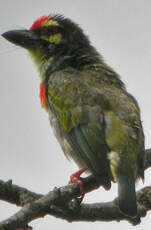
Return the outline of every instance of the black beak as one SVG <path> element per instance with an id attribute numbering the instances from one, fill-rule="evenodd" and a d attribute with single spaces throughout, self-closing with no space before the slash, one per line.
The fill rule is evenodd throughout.
<path id="1" fill-rule="evenodd" d="M 14 44 L 22 47 L 27 49 L 31 49 L 39 45 L 41 40 L 39 36 L 32 31 L 28 30 L 12 30 L 7 32 L 6 32 L 2 34 L 3 37 Z"/>

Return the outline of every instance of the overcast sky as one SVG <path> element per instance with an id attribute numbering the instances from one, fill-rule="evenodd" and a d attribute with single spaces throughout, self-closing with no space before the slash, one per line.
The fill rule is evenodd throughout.
<path id="1" fill-rule="evenodd" d="M 151 65 L 151 0 L 81 0 L 21 0 L 0 0 L 0 33 L 4 32 L 11 29 L 29 28 L 36 18 L 45 14 L 54 13 L 60 13 L 80 24 L 90 39 L 92 43 L 104 57 L 106 61 L 114 70 L 120 74 L 128 89 L 137 99 L 141 109 L 142 118 L 146 140 L 146 147 L 151 147 L 151 107 L 150 103 Z M 39 97 L 39 86 L 40 82 L 37 71 L 25 50 L 16 47 L 1 38 L 0 39 L 0 127 L 0 151 L 1 155 L 0 168 L 0 179 L 6 180 L 13 179 L 13 183 L 20 185 L 39 193 L 46 193 L 55 187 L 67 184 L 70 175 L 77 170 L 77 166 L 67 161 L 62 152 L 52 132 L 48 119 L 47 113 L 41 109 Z M 64 221 L 48 216 L 30 224 L 37 230 L 61 229 L 71 230 L 86 228 L 87 230 L 96 229 L 134 229 L 131 225 L 124 221 L 120 223 L 115 222 L 107 223 L 100 222 L 92 223 L 84 223 L 80 222 L 70 224 Z M 115 184 L 108 193 L 101 188 L 97 191 L 87 195 L 84 202 L 96 202 L 109 201 L 115 198 L 117 193 Z M 4 219 L 13 214 L 17 208 L 4 202 L 0 202 L 0 220 Z M 136 230 L 142 229 L 145 230 L 149 229 L 151 220 L 151 214 L 142 219 L 141 225 L 135 227 Z M 151 176 L 149 169 L 146 175 L 145 185 L 149 185 Z M 138 188 L 144 185 L 139 183 Z"/>

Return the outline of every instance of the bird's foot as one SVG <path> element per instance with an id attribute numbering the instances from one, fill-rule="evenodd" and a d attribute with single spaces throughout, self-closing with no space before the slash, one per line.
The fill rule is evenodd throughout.
<path id="1" fill-rule="evenodd" d="M 83 186 L 83 180 L 85 179 L 80 177 L 81 175 L 82 174 L 88 169 L 85 167 L 81 169 L 71 175 L 70 178 L 69 184 L 75 183 L 78 184 L 81 192 L 81 196 L 80 198 L 76 198 L 76 202 L 77 200 L 80 204 L 81 203 L 85 195 L 84 187 Z"/>

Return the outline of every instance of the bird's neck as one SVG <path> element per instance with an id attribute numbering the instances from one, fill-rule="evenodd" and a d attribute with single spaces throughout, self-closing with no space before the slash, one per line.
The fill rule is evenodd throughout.
<path id="1" fill-rule="evenodd" d="M 37 50 L 31 50 L 30 49 L 29 54 L 31 58 L 35 64 L 40 74 L 41 81 L 44 81 L 46 76 L 45 76 L 46 74 L 46 70 L 47 72 L 48 67 L 52 61 L 54 59 L 51 57 L 47 59 L 45 57 L 39 50 L 40 49 L 35 49 Z"/>
<path id="2" fill-rule="evenodd" d="M 101 56 L 93 49 L 86 49 L 84 50 L 77 51 L 71 52 L 67 52 L 66 50 L 66 53 L 61 52 L 56 54 L 49 57 L 42 54 L 39 50 L 29 51 L 30 55 L 37 67 L 40 74 L 41 81 L 44 82 L 47 77 L 48 75 L 48 77 L 54 72 L 69 68 L 73 68 L 79 71 L 87 70 L 85 71 L 93 70 L 93 74 L 96 70 L 97 74 L 97 77 L 99 73 L 99 75 L 100 81 L 115 85 L 121 88 L 125 88 L 123 83 L 114 71 L 107 66 L 103 61 Z"/>
<path id="3" fill-rule="evenodd" d="M 29 51 L 29 53 L 33 61 L 37 67 L 40 74 L 40 77 L 42 81 L 44 81 L 46 77 L 46 73 L 49 72 L 49 74 L 55 71 L 67 68 L 68 67 L 75 68 L 73 69 L 81 70 L 87 67 L 88 67 L 99 64 L 100 62 L 100 56 L 97 54 L 92 54 L 89 52 L 83 52 L 81 51 L 77 53 L 78 52 L 66 53 L 68 54 L 60 53 L 56 54 L 58 55 L 53 55 L 49 57 L 45 57 L 38 49 L 36 50 Z"/>

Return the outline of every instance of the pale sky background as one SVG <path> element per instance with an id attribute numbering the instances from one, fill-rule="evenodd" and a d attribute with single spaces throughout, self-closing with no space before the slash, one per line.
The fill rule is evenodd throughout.
<path id="1" fill-rule="evenodd" d="M 0 0 L 0 33 L 4 32 L 11 29 L 29 28 L 35 19 L 40 16 L 51 13 L 60 13 L 70 18 L 79 24 L 89 36 L 92 43 L 104 57 L 106 61 L 114 70 L 120 74 L 127 87 L 128 91 L 134 95 L 138 101 L 141 109 L 142 118 L 146 140 L 146 147 L 151 147 L 151 107 L 150 103 L 151 65 L 151 0 L 74 0 L 5 0 Z M 25 50 L 15 47 L 0 37 L 0 125 L 0 179 L 7 180 L 12 179 L 14 183 L 32 190 L 39 193 L 46 193 L 51 190 L 56 186 L 61 186 L 67 184 L 70 175 L 77 170 L 77 166 L 67 161 L 62 152 L 52 132 L 48 119 L 47 113 L 41 109 L 39 97 L 39 86 L 40 82 L 37 71 Z M 69 230 L 73 230 L 86 228 L 87 230 L 96 229 L 125 229 L 147 230 L 151 225 L 151 213 L 147 217 L 142 219 L 142 223 L 138 226 L 134 227 L 124 221 L 120 223 L 116 222 L 102 223 L 104 222 L 87 223 L 81 222 L 71 223 L 49 216 L 31 223 L 35 230 L 64 229 Z M 115 184 L 109 192 L 99 189 L 86 196 L 84 202 L 96 202 L 109 201 L 115 198 L 117 193 Z M 0 221 L 12 215 L 17 209 L 17 208 L 4 202 L 0 202 Z M 146 174 L 145 185 L 150 185 L 151 172 L 149 169 Z M 143 187 L 141 181 L 137 187 L 138 188 Z"/>

